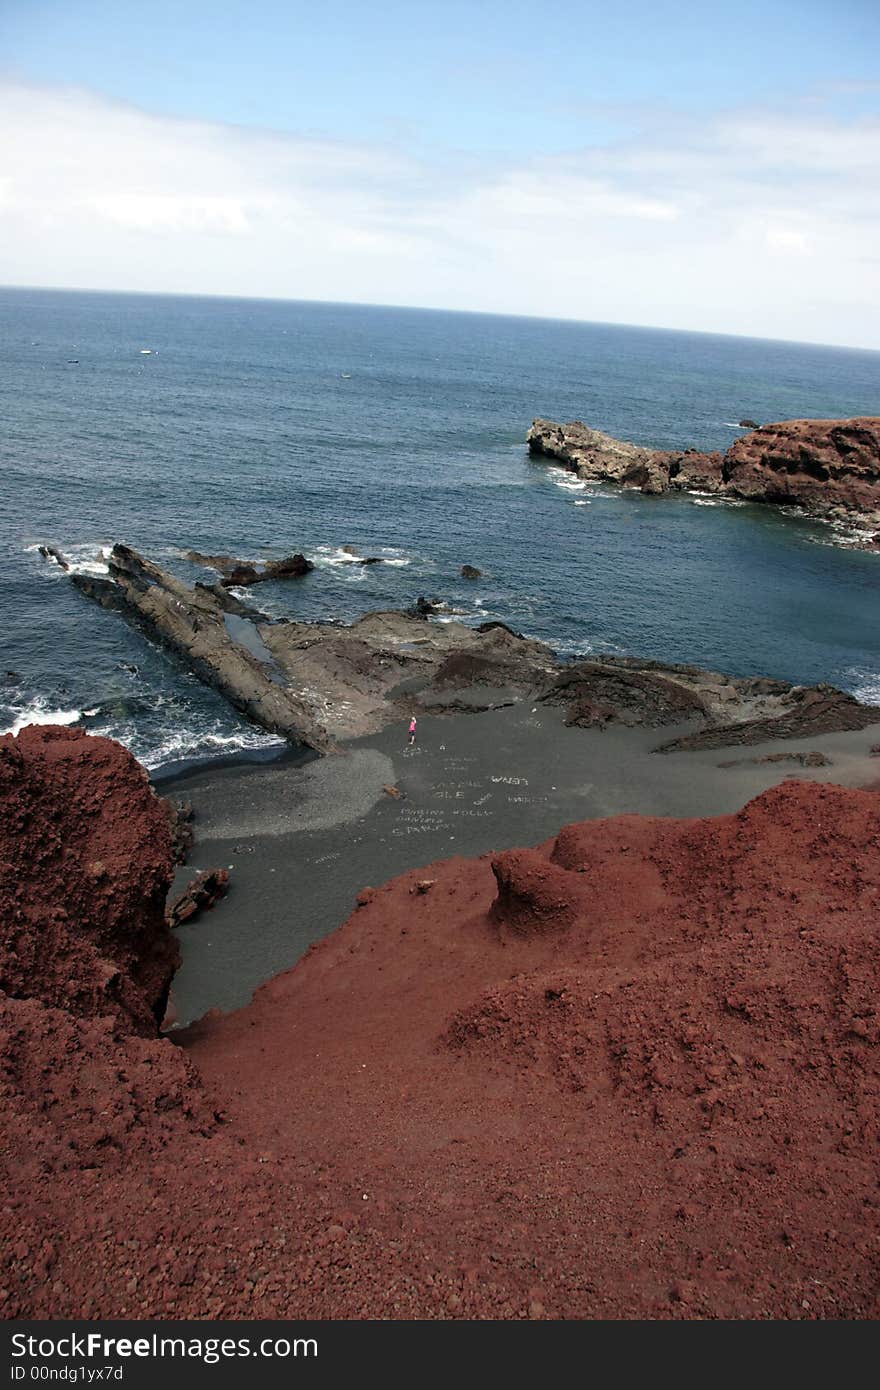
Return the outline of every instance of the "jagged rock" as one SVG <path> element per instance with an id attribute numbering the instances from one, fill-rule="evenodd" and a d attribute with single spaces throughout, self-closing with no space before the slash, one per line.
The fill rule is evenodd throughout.
<path id="1" fill-rule="evenodd" d="M 742 419 L 738 422 L 740 427 L 755 430 L 761 428 L 758 422 L 754 420 L 746 418 L 747 419 Z"/>
<path id="2" fill-rule="evenodd" d="M 223 573 L 220 582 L 223 587 L 245 587 L 258 582 L 261 577 L 255 566 L 248 564 L 237 565 Z"/>
<path id="3" fill-rule="evenodd" d="M 45 558 L 54 560 L 60 567 L 63 571 L 69 571 L 70 567 L 69 563 L 60 550 L 55 545 L 39 545 L 38 550 L 41 555 Z"/>
<path id="4" fill-rule="evenodd" d="M 178 864 L 185 864 L 194 842 L 194 808 L 190 802 L 181 802 L 166 798 L 163 803 L 169 824 L 174 862 Z"/>
<path id="5" fill-rule="evenodd" d="M 673 740 L 653 750 L 664 753 L 682 750 L 752 744 L 783 738 L 804 738 L 830 732 L 864 729 L 880 721 L 880 707 L 865 706 L 850 694 L 824 684 L 813 687 L 792 687 L 770 716 L 747 718 L 736 724 L 721 723 Z"/>
<path id="6" fill-rule="evenodd" d="M 539 698 L 544 702 L 570 704 L 568 723 L 582 723 L 581 713 L 588 726 L 613 720 L 626 724 L 660 725 L 684 720 L 690 716 L 709 717 L 709 708 L 706 698 L 695 683 L 675 677 L 649 664 L 639 670 L 632 661 L 603 660 L 576 662 L 561 671 Z"/>
<path id="7" fill-rule="evenodd" d="M 501 622 L 491 620 L 474 628 L 455 621 L 430 622 L 439 605 L 422 598 L 407 612 L 370 612 L 353 624 L 270 621 L 243 605 L 229 614 L 229 594 L 210 585 L 191 588 L 123 545 L 111 551 L 107 580 L 73 573 L 72 582 L 83 592 L 164 643 L 193 671 L 257 724 L 320 753 L 334 749 L 336 739 L 359 737 L 410 715 L 414 708 L 436 712 L 497 708 L 528 698 L 566 705 L 569 722 L 594 727 L 613 720 L 630 724 L 699 723 L 688 739 L 712 739 L 695 747 L 790 737 L 880 723 L 880 711 L 829 687 L 802 688 L 766 678 L 736 679 L 692 667 L 612 656 L 562 664 L 548 645 L 523 637 Z"/>
<path id="8" fill-rule="evenodd" d="M 796 420 L 766 425 L 736 441 L 725 455 L 723 470 L 725 490 L 745 499 L 799 505 L 813 511 L 826 511 L 834 505 L 852 513 L 880 515 L 880 417 L 843 420 Z"/>
<path id="9" fill-rule="evenodd" d="M 226 868 L 215 868 L 207 871 L 200 872 L 188 886 L 166 910 L 166 919 L 169 927 L 175 928 L 190 920 L 200 912 L 210 910 L 228 891 L 229 873 Z"/>
<path id="10" fill-rule="evenodd" d="M 228 555 L 207 554 L 193 550 L 185 552 L 185 558 L 194 564 L 212 568 L 222 572 L 247 566 L 249 562 L 234 558 Z"/>
<path id="11" fill-rule="evenodd" d="M 578 421 L 563 424 L 535 418 L 526 438 L 532 455 L 552 458 L 587 481 L 607 481 L 657 495 L 668 490 L 704 490 L 753 501 L 800 506 L 817 515 L 846 520 L 857 518 L 880 522 L 880 416 L 841 420 L 796 420 L 753 427 L 752 432 L 735 441 L 725 455 L 688 450 L 681 452 L 657 450 L 617 440 Z M 873 548 L 873 541 L 862 541 L 864 548 Z"/>
<path id="12" fill-rule="evenodd" d="M 299 578 L 312 571 L 314 567 L 300 552 L 280 560 L 267 562 L 261 571 L 254 562 L 223 555 L 206 554 L 196 551 L 187 551 L 186 556 L 191 562 L 216 569 L 221 572 L 220 584 L 225 587 L 245 587 L 261 582 L 286 578 Z"/>
<path id="13" fill-rule="evenodd" d="M 565 722 L 566 726 L 574 726 L 588 728 L 598 727 L 603 728 L 608 723 L 614 720 L 616 712 L 614 705 L 604 701 L 584 699 L 574 701 L 567 711 Z"/>
<path id="14" fill-rule="evenodd" d="M 409 609 L 405 610 L 408 615 L 418 618 L 428 618 L 436 615 L 442 611 L 439 600 L 429 600 L 420 595 Z"/>
<path id="15" fill-rule="evenodd" d="M 272 580 L 286 578 L 299 578 L 303 577 L 314 569 L 314 565 L 301 553 L 296 553 L 281 560 L 267 562 L 264 573 L 258 577 L 262 580 Z"/>
<path id="16" fill-rule="evenodd" d="M 209 585 L 197 580 L 194 589 L 201 590 L 212 596 L 222 610 L 234 616 L 245 618 L 254 622 L 270 622 L 271 620 L 265 613 L 244 602 L 232 593 L 220 583 Z"/>
<path id="17" fill-rule="evenodd" d="M 482 571 L 475 567 L 469 564 L 462 565 L 460 573 L 462 578 L 474 580 L 482 577 Z"/>
<path id="18" fill-rule="evenodd" d="M 327 751 L 333 744 L 314 710 L 289 688 L 274 681 L 263 662 L 229 636 L 220 604 L 207 589 L 192 589 L 120 543 L 110 553 L 108 580 L 75 573 L 70 577 L 78 589 L 105 607 L 120 612 L 131 622 L 178 654 L 198 677 L 219 690 L 238 709 L 263 728 L 318 751 Z"/>

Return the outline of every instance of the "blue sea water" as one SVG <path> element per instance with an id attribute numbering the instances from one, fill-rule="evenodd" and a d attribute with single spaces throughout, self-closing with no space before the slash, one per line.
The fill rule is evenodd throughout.
<path id="1" fill-rule="evenodd" d="M 182 558 L 189 548 L 263 559 L 302 549 L 317 565 L 306 580 L 260 586 L 258 603 L 277 615 L 349 619 L 371 608 L 405 605 L 421 594 L 445 598 L 475 622 L 496 616 L 566 652 L 615 651 L 692 662 L 737 674 L 763 673 L 801 682 L 826 680 L 880 701 L 880 556 L 841 547 L 829 528 L 773 510 L 681 496 L 657 499 L 584 485 L 557 469 L 530 461 L 523 441 L 532 417 L 579 418 L 620 437 L 662 447 L 726 448 L 741 432 L 736 421 L 880 414 L 880 353 L 582 323 L 328 304 L 0 289 L 0 605 L 0 731 L 40 718 L 75 720 L 124 740 L 151 769 L 237 749 L 273 746 L 167 655 L 82 596 L 34 547 L 53 542 L 83 567 L 99 565 L 101 549 L 121 539 L 189 578 L 208 577 Z M 344 564 L 344 544 L 386 561 L 366 568 Z M 463 562 L 484 571 L 477 582 L 459 578 Z"/>

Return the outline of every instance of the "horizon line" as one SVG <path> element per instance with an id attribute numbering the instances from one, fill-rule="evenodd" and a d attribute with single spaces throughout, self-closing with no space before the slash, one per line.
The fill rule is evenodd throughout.
<path id="1" fill-rule="evenodd" d="M 403 312 L 444 314 L 550 323 L 560 323 L 729 339 L 746 342 L 755 342 L 879 355 L 880 348 L 822 341 L 767 337 L 755 334 L 734 333 L 715 330 L 671 327 L 660 324 L 640 324 L 615 320 L 585 319 L 572 316 L 517 313 L 506 311 L 451 308 L 432 305 L 398 304 L 373 301 L 314 299 L 291 296 L 255 295 L 200 291 L 115 289 L 79 286 L 0 283 L 0 291 L 16 291 L 46 293 L 122 296 L 228 301 L 245 303 L 294 304 L 365 309 L 386 309 Z"/>

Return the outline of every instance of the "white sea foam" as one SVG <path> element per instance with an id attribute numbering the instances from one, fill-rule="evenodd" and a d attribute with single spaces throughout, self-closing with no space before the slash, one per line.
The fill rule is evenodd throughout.
<path id="1" fill-rule="evenodd" d="M 547 474 L 551 482 L 567 491 L 583 491 L 588 487 L 596 484 L 587 482 L 571 472 L 561 468 L 551 467 L 547 469 Z"/>
<path id="2" fill-rule="evenodd" d="M 38 697 L 18 713 L 12 725 L 0 731 L 0 733 L 16 735 L 24 728 L 33 725 L 54 725 L 63 726 L 75 724 L 83 717 L 79 709 L 66 710 L 49 708 L 41 698 Z"/>
<path id="3" fill-rule="evenodd" d="M 135 724 L 129 721 L 122 725 L 112 722 L 91 728 L 90 732 L 95 735 L 113 738 L 129 749 L 148 770 L 153 771 L 168 764 L 193 759 L 204 759 L 222 754 L 284 747 L 286 742 L 283 738 L 254 729 L 244 728 L 228 735 L 215 731 L 206 732 L 180 725 L 145 736 L 139 732 Z"/>
<path id="4" fill-rule="evenodd" d="M 862 668 L 852 668 L 844 674 L 842 683 L 859 701 L 871 705 L 880 705 L 880 672 L 868 671 Z"/>
<path id="5" fill-rule="evenodd" d="M 240 752 L 284 747 L 286 740 L 275 735 L 244 731 L 232 735 L 210 734 L 198 735 L 191 731 L 182 730 L 169 735 L 158 747 L 143 754 L 140 759 L 149 770 L 154 770 L 168 763 L 220 754 L 224 752 Z"/>
<path id="6" fill-rule="evenodd" d="M 112 546 L 105 542 L 87 542 L 58 548 L 68 563 L 70 573 L 97 576 L 106 576 L 109 571 L 107 562 Z M 66 573 L 53 556 L 48 556 L 45 574 L 57 577 Z M 39 553 L 41 543 L 34 543 L 25 547 L 26 553 Z"/>
<path id="7" fill-rule="evenodd" d="M 743 499 L 720 497 L 707 494 L 700 495 L 695 493 L 690 494 L 694 505 L 729 508 L 743 507 L 749 504 Z"/>
<path id="8" fill-rule="evenodd" d="M 404 555 L 396 546 L 380 545 L 374 550 L 368 550 L 362 556 L 358 549 L 354 556 L 350 550 L 343 549 L 341 545 L 318 545 L 314 551 L 315 564 L 347 564 L 354 569 L 370 569 L 370 565 L 364 566 L 363 561 L 374 555 L 380 557 L 382 563 L 400 567 L 413 563 L 412 556 Z"/>

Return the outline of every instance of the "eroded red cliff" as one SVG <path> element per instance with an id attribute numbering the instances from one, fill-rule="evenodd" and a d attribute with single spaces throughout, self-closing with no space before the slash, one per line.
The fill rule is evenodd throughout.
<path id="1" fill-rule="evenodd" d="M 154 1034 L 179 957 L 176 941 L 164 922 L 164 904 L 173 869 L 169 818 L 138 762 L 116 742 L 63 727 L 27 727 L 16 737 L 0 737 L 0 985 L 10 996 L 35 998 L 80 1016 L 109 1014 L 137 1033 Z"/>

